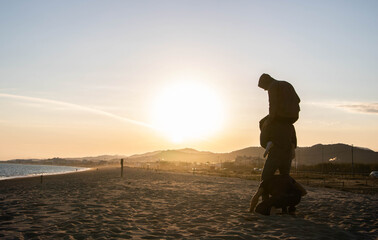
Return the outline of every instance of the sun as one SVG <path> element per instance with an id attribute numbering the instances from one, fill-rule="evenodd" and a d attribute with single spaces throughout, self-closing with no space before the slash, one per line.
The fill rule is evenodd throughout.
<path id="1" fill-rule="evenodd" d="M 192 82 L 182 82 L 170 85 L 164 88 L 159 94 L 155 103 L 153 120 L 157 129 L 162 132 L 174 142 L 176 143 L 180 143 L 187 140 L 192 140 L 206 138 L 220 129 L 223 119 L 222 105 L 219 97 L 212 88 L 207 87 L 203 84 Z"/>

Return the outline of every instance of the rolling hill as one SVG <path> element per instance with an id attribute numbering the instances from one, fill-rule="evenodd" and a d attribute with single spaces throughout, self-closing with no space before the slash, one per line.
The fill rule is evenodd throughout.
<path id="1" fill-rule="evenodd" d="M 261 158 L 264 152 L 264 149 L 260 147 L 250 147 L 226 153 L 215 153 L 207 151 L 199 151 L 194 149 L 188 148 L 172 150 L 162 150 L 129 156 L 119 155 L 104 155 L 95 157 L 73 158 L 34 159 L 20 159 L 10 160 L 6 162 L 26 163 L 43 163 L 68 165 L 71 163 L 83 163 L 87 164 L 94 163 L 103 165 L 107 163 L 118 163 L 119 159 L 123 158 L 128 162 L 145 162 L 168 161 L 192 162 L 205 163 L 216 163 L 230 161 L 234 161 L 236 157 L 240 156 L 244 157 Z M 309 147 L 300 147 L 296 149 L 296 160 L 299 165 L 314 165 L 320 163 L 330 162 L 337 163 L 351 163 L 352 159 L 355 164 L 359 163 L 370 164 L 378 164 L 378 153 L 369 149 L 357 147 L 353 147 L 345 144 L 332 144 L 326 145 L 319 144 Z"/>

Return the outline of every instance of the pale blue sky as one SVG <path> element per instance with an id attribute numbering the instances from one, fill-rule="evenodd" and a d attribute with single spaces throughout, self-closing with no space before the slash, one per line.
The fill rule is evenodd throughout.
<path id="1" fill-rule="evenodd" d="M 270 73 L 273 77 L 291 82 L 302 99 L 300 120 L 296 124 L 300 146 L 307 146 L 318 143 L 332 143 L 343 142 L 378 150 L 378 143 L 375 139 L 378 133 L 378 78 L 378 27 L 378 1 L 0 1 L 0 95 L 0 131 L 7 132 L 0 137 L 0 144 L 6 145 L 9 151 L 0 154 L 0 159 L 18 157 L 69 156 L 122 153 L 129 154 L 159 149 L 188 146 L 204 150 L 223 152 L 245 147 L 258 145 L 258 120 L 267 114 L 267 93 L 257 87 L 258 77 L 264 72 Z M 12 97 L 8 95 L 21 96 L 70 103 L 153 125 L 150 115 L 152 103 L 163 87 L 182 78 L 200 81 L 220 95 L 226 116 L 222 132 L 205 141 L 172 143 L 151 129 L 136 130 L 133 125 L 105 120 L 90 113 L 80 113 L 61 109 L 68 106 Z M 102 148 L 94 143 L 106 138 L 110 141 Z M 41 126 L 50 126 L 54 129 L 40 129 Z M 69 139 L 80 139 L 73 144 Z M 84 131 L 81 122 L 89 132 Z M 94 133 L 98 139 L 87 133 Z"/>

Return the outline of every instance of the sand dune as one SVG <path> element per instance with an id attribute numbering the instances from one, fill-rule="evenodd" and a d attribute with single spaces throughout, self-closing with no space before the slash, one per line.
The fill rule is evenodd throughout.
<path id="1" fill-rule="evenodd" d="M 259 182 L 249 180 L 175 173 L 159 172 L 126 168 L 124 177 L 120 178 L 119 169 L 111 168 L 78 173 L 45 177 L 42 185 L 39 178 L 31 178 L 0 181 L 0 202 L 1 214 L 0 239 L 33 239 L 113 239 L 117 238 L 126 239 L 378 239 L 377 195 L 361 195 L 329 189 L 315 188 L 307 188 L 308 194 L 299 205 L 296 216 L 283 215 L 267 216 L 247 213 L 250 198 Z"/>

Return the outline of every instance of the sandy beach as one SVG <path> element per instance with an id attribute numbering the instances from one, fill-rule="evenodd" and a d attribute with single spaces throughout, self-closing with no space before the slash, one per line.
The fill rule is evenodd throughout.
<path id="1" fill-rule="evenodd" d="M 297 207 L 297 216 L 284 215 L 266 216 L 248 213 L 250 199 L 258 185 L 257 181 L 234 178 L 227 178 L 179 173 L 160 172 L 126 168 L 122 179 L 119 168 L 106 168 L 84 172 L 44 177 L 42 184 L 39 177 L 0 181 L 0 203 L 1 213 L 0 239 L 7 239 L 378 239 L 377 205 L 378 195 L 357 194 L 331 189 L 306 187 L 308 194 Z"/>

